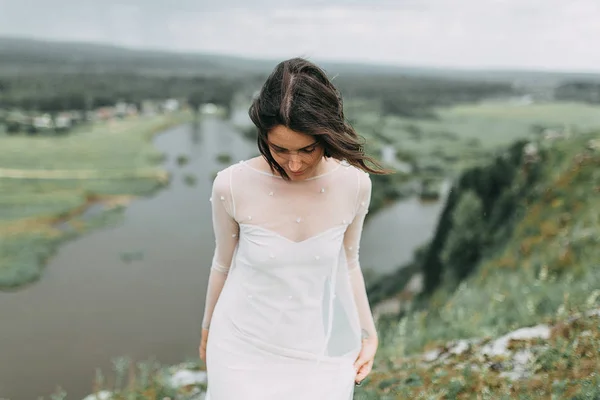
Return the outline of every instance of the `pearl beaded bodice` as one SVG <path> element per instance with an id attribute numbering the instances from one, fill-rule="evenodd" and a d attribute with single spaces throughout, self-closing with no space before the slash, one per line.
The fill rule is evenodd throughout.
<path id="1" fill-rule="evenodd" d="M 321 175 L 302 181 L 286 181 L 280 177 L 255 169 L 246 160 L 220 171 L 214 181 L 212 194 L 213 224 L 215 232 L 215 251 L 212 264 L 203 325 L 208 328 L 214 311 L 246 336 L 255 338 L 281 349 L 312 354 L 329 355 L 350 353 L 360 345 L 360 329 L 371 329 L 371 315 L 366 296 L 354 294 L 364 290 L 358 259 L 359 244 L 365 215 L 368 211 L 371 192 L 371 181 L 367 174 L 345 163 L 329 159 L 331 168 Z"/>

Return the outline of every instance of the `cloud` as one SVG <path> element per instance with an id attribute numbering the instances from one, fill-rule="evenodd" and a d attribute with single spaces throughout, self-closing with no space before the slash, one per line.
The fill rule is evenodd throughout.
<path id="1" fill-rule="evenodd" d="M 600 69 L 600 52 L 595 51 L 600 33 L 600 3 L 596 0 L 413 0 L 398 1 L 367 0 L 306 0 L 300 8 L 297 1 L 281 0 L 256 0 L 252 2 L 237 0 L 206 1 L 180 0 L 172 6 L 165 1 L 109 0 L 94 3 L 59 0 L 52 2 L 8 2 L 0 0 L 0 33 L 25 34 L 41 37 L 109 42 L 134 46 L 189 51 L 203 51 L 236 54 L 254 57 L 282 58 L 299 55 L 316 58 L 421 65 L 468 67 L 514 67 L 558 69 Z"/>
<path id="2" fill-rule="evenodd" d="M 251 11 L 246 10 L 216 11 L 209 13 L 175 13 L 170 17 L 171 34 L 176 47 L 181 50 L 203 49 L 209 51 L 273 57 L 282 57 L 305 54 L 320 58 L 377 61 L 408 64 L 443 65 L 466 67 L 486 66 L 491 67 L 513 67 L 583 69 L 600 66 L 600 52 L 594 55 L 595 37 L 600 37 L 600 11 L 594 1 L 577 1 L 566 3 L 555 1 L 532 1 L 526 4 L 511 0 L 482 3 L 469 0 L 422 2 L 423 7 L 408 7 L 332 6 L 313 8 L 309 7 Z"/>

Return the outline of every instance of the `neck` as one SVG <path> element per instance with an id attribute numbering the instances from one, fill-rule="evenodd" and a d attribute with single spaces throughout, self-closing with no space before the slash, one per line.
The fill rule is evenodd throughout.
<path id="1" fill-rule="evenodd" d="M 304 180 L 318 176 L 326 172 L 327 166 L 327 162 L 325 156 L 323 156 L 318 162 L 311 175 L 310 176 L 306 176 L 303 180 Z M 264 163 L 270 171 L 272 173 L 277 176 L 281 176 L 280 175 L 276 170 L 270 170 L 269 165 L 266 159 L 262 155 L 261 159 L 262 159 Z"/>

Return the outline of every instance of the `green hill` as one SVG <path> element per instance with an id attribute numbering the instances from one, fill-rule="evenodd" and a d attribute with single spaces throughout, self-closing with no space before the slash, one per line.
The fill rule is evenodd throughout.
<path id="1" fill-rule="evenodd" d="M 476 392 L 486 398 L 598 398 L 600 394 L 600 378 L 595 372 L 600 361 L 600 267 L 600 131 L 532 143 L 518 142 L 485 165 L 466 170 L 453 187 L 431 243 L 420 251 L 411 268 L 423 273 L 426 291 L 414 300 L 405 315 L 381 319 L 382 344 L 376 369 L 355 399 L 395 399 L 418 394 L 442 398 L 474 398 Z M 395 288 L 397 293 L 410 277 L 399 270 Z M 501 352 L 484 353 L 485 346 L 495 346 L 503 340 L 505 349 Z M 524 329 L 499 341 L 491 339 L 535 324 L 535 329 Z M 395 291 L 387 276 L 385 289 L 387 297 Z M 532 337 L 518 337 L 524 333 L 536 332 Z"/>
<path id="2" fill-rule="evenodd" d="M 231 75 L 238 76 L 253 73 L 268 73 L 279 60 L 255 59 L 231 55 L 139 49 L 107 44 L 82 42 L 52 41 L 20 37 L 5 37 L 0 37 L 0 74 L 36 72 L 48 73 L 58 69 L 62 72 L 69 70 L 79 72 L 83 70 L 88 73 L 135 71 L 141 73 L 180 75 Z M 577 80 L 595 82 L 600 82 L 600 74 L 591 72 L 571 72 L 520 70 L 481 70 L 434 67 L 405 66 L 351 62 L 339 62 L 328 60 L 314 60 L 331 73 L 348 74 L 367 74 L 415 77 L 464 81 L 529 83 L 533 82 L 537 85 L 552 86 L 564 81 Z"/>

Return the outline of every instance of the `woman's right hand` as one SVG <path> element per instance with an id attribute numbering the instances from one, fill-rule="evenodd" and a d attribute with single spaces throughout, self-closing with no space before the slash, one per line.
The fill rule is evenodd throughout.
<path id="1" fill-rule="evenodd" d="M 206 364 L 206 348 L 208 337 L 209 330 L 204 328 L 202 328 L 201 341 L 199 348 L 199 354 L 202 361 Z"/>

